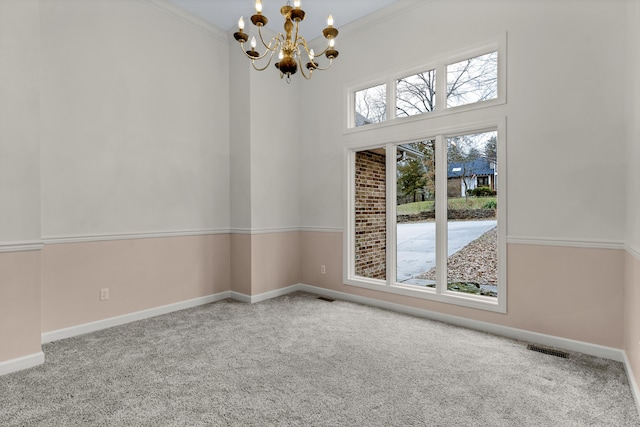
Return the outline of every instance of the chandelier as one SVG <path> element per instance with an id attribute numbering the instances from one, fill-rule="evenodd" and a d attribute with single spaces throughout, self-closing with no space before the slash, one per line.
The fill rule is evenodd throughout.
<path id="1" fill-rule="evenodd" d="M 271 63 L 273 57 L 277 51 L 278 59 L 274 66 L 280 71 L 280 78 L 286 77 L 287 82 L 290 82 L 291 76 L 296 73 L 299 67 L 305 79 L 311 79 L 314 70 L 326 70 L 332 65 L 333 59 L 337 57 L 339 53 L 335 48 L 335 40 L 339 31 L 333 27 L 333 17 L 329 15 L 326 28 L 322 31 L 323 35 L 328 41 L 327 47 L 317 55 L 310 49 L 304 37 L 299 35 L 299 24 L 305 17 L 305 13 L 300 7 L 300 0 L 294 0 L 293 8 L 288 0 L 286 5 L 281 7 L 280 11 L 284 19 L 284 33 L 279 33 L 267 42 L 263 39 L 262 29 L 268 22 L 267 17 L 262 14 L 262 0 L 256 0 L 255 7 L 257 13 L 251 16 L 251 22 L 257 27 L 260 41 L 266 50 L 262 53 L 256 51 L 256 38 L 251 36 L 250 45 L 251 49 L 245 51 L 244 44 L 249 40 L 249 36 L 244 32 L 244 20 L 241 16 L 238 22 L 239 31 L 234 33 L 234 37 L 240 44 L 242 51 L 251 61 L 253 68 L 259 71 L 265 70 Z M 325 67 L 321 67 L 316 61 L 317 56 L 325 55 L 329 62 Z M 268 57 L 268 62 L 263 66 L 256 65 L 256 61 L 262 60 Z M 309 59 L 303 67 L 303 56 Z"/>

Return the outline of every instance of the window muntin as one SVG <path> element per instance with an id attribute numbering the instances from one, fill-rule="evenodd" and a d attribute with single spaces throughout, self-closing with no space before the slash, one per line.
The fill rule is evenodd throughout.
<path id="1" fill-rule="evenodd" d="M 355 126 L 358 127 L 376 123 L 380 123 L 387 120 L 387 84 L 379 85 L 360 90 L 355 92 Z"/>
<path id="2" fill-rule="evenodd" d="M 436 110 L 436 69 L 426 71 L 396 80 L 396 117 L 407 117 L 421 114 Z"/>
<path id="3" fill-rule="evenodd" d="M 494 51 L 486 54 L 467 59 L 451 64 L 447 65 L 446 70 L 447 79 L 446 92 L 447 108 L 456 107 L 494 99 L 498 97 L 498 52 Z"/>

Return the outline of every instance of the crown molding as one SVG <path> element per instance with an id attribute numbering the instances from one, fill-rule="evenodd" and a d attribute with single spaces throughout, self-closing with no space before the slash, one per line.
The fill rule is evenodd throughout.
<path id="1" fill-rule="evenodd" d="M 159 10 L 169 16 L 191 27 L 217 39 L 226 43 L 228 43 L 228 38 L 226 32 L 204 20 L 193 15 L 177 7 L 166 0 L 137 0 L 140 2 Z"/>

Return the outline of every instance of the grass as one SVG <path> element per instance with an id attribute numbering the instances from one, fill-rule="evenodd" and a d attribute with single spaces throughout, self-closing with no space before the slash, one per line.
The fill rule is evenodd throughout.
<path id="1" fill-rule="evenodd" d="M 448 207 L 451 209 L 482 209 L 486 203 L 491 201 L 496 202 L 496 197 L 461 197 L 457 198 L 452 198 L 448 199 Z M 397 206 L 397 214 L 403 215 L 410 214 L 416 214 L 420 212 L 434 210 L 434 201 L 423 201 L 419 202 L 409 203 Z"/>

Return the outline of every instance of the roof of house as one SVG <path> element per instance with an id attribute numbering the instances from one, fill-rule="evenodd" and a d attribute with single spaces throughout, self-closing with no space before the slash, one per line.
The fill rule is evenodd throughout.
<path id="1" fill-rule="evenodd" d="M 453 162 L 448 164 L 448 178 L 452 178 L 464 176 L 483 175 L 493 175 L 495 172 L 493 164 L 489 159 L 479 158 L 472 161 L 464 162 Z"/>

